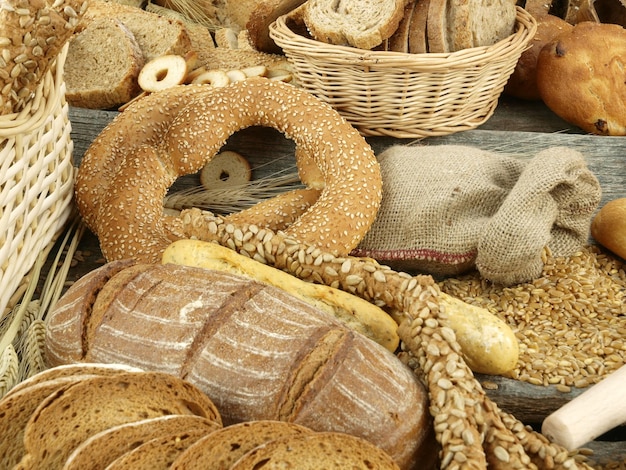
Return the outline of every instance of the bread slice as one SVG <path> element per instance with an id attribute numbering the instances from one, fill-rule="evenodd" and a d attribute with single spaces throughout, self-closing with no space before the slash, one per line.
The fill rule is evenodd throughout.
<path id="1" fill-rule="evenodd" d="M 85 16 L 85 24 L 94 19 L 103 17 L 114 18 L 120 21 L 132 32 L 142 51 L 146 63 L 155 58 L 164 55 L 172 54 L 184 56 L 192 47 L 191 40 L 184 23 L 176 19 L 163 16 L 134 7 L 118 3 L 99 0 L 92 0 Z"/>
<path id="2" fill-rule="evenodd" d="M 406 5 L 403 16 L 396 31 L 389 37 L 388 42 L 387 50 L 390 51 L 408 53 L 409 47 L 409 39 L 411 31 L 411 20 L 413 12 L 417 3 L 417 0 L 412 0 Z"/>
<path id="3" fill-rule="evenodd" d="M 450 51 L 448 39 L 447 13 L 448 1 L 454 0 L 430 0 L 428 7 L 427 21 L 427 30 L 428 52 L 433 53 L 446 53 Z"/>
<path id="4" fill-rule="evenodd" d="M 230 467 L 230 470 L 256 470 L 262 466 L 266 468 L 297 468 L 301 470 L 335 469 L 339 470 L 349 468 L 358 469 L 399 470 L 398 464 L 386 453 L 368 441 L 351 435 L 337 432 L 320 432 L 309 434 L 296 434 L 273 440 L 258 446 L 244 455 Z"/>
<path id="5" fill-rule="evenodd" d="M 480 47 L 492 45 L 504 39 L 513 34 L 515 28 L 517 11 L 515 0 L 471 0 L 475 3 L 471 10 L 471 29 L 473 41 L 473 47 Z"/>
<path id="6" fill-rule="evenodd" d="M 221 425 L 214 421 L 200 416 L 190 415 L 169 415 L 118 425 L 107 429 L 93 435 L 76 447 L 66 461 L 63 470 L 82 470 L 88 468 L 92 470 L 103 470 L 110 464 L 120 457 L 152 439 L 163 438 L 187 431 L 201 431 L 204 436 L 221 429 Z"/>
<path id="7" fill-rule="evenodd" d="M 304 21 L 312 37 L 321 42 L 339 45 L 345 45 L 363 49 L 372 49 L 379 45 L 396 31 L 403 17 L 407 0 L 310 0 L 305 3 L 302 13 Z"/>
<path id="8" fill-rule="evenodd" d="M 410 27 L 408 50 L 409 53 L 425 53 L 429 52 L 427 36 L 427 22 L 429 6 L 431 0 L 416 0 L 416 5 L 412 12 Z"/>
<path id="9" fill-rule="evenodd" d="M 99 18 L 93 21 L 70 41 L 64 72 L 66 87 L 66 99 L 70 105 L 82 108 L 95 109 L 109 109 L 120 105 L 129 101 L 139 94 L 141 90 L 137 82 L 137 77 L 144 64 L 143 54 L 133 34 L 116 18 Z"/>
<path id="10" fill-rule="evenodd" d="M 168 374 L 155 372 L 136 372 L 104 377 L 89 378 L 48 396 L 31 415 L 24 431 L 24 441 L 25 455 L 16 467 L 20 469 L 35 468 L 61 468 L 74 449 L 91 436 L 105 429 L 125 423 L 143 420 L 148 418 L 170 415 L 197 415 L 214 421 L 221 425 L 221 418 L 213 402 L 195 386 Z"/>
<path id="11" fill-rule="evenodd" d="M 25 428 L 30 418 L 42 401 L 53 393 L 65 390 L 88 376 L 75 376 L 71 377 L 64 377 L 39 383 L 4 397 L 0 402 L 0 452 L 2 464 L 2 468 L 11 468 L 20 462 L 26 452 L 23 440 Z"/>
<path id="12" fill-rule="evenodd" d="M 24 380 L 16 385 L 4 395 L 3 400 L 13 394 L 40 383 L 49 381 L 61 378 L 77 376 L 105 376 L 128 372 L 140 372 L 140 369 L 123 364 L 82 363 L 75 363 L 50 367 Z"/>
<path id="13" fill-rule="evenodd" d="M 308 434 L 314 432 L 308 428 L 296 424 L 283 421 L 263 420 L 256 420 L 230 425 L 199 440 L 182 453 L 173 463 L 171 467 L 172 470 L 228 470 L 232 464 L 249 451 L 266 442 L 292 434 Z"/>

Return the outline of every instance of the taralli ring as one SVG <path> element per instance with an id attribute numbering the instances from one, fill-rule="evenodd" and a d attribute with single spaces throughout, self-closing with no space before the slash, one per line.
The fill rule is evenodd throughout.
<path id="1" fill-rule="evenodd" d="M 249 162 L 239 153 L 232 151 L 222 151 L 204 165 L 200 173 L 200 181 L 203 187 L 208 190 L 221 189 L 236 186 L 242 186 L 247 184 L 251 178 L 251 168 Z"/>
<path id="2" fill-rule="evenodd" d="M 371 226 L 378 211 L 382 195 L 382 180 L 378 163 L 372 149 L 362 136 L 333 108 L 307 92 L 288 84 L 255 77 L 220 88 L 191 85 L 182 85 L 151 94 L 133 104 L 120 114 L 99 134 L 86 151 L 77 174 L 75 192 L 77 207 L 85 222 L 98 238 L 106 261 L 129 258 L 144 262 L 159 262 L 163 251 L 172 241 L 186 237 L 181 217 L 163 215 L 163 201 L 170 186 L 181 176 L 196 173 L 217 154 L 231 135 L 242 129 L 253 126 L 273 127 L 295 142 L 297 168 L 314 163 L 318 171 L 309 171 L 304 183 L 311 188 L 321 188 L 318 199 L 292 223 L 285 228 L 285 235 L 299 241 L 309 243 L 337 255 L 345 255 L 357 246 Z M 270 224 L 283 213 L 283 206 L 271 198 L 254 206 Z"/>
<path id="3" fill-rule="evenodd" d="M 146 64 L 139 73 L 138 82 L 143 91 L 150 92 L 157 92 L 184 83 L 188 71 L 186 60 L 182 56 L 174 55 L 165 55 L 154 59 Z"/>

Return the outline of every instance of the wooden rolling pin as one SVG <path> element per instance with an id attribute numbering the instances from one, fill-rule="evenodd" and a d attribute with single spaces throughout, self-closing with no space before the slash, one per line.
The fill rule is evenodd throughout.
<path id="1" fill-rule="evenodd" d="M 542 424 L 542 433 L 554 443 L 561 445 L 570 451 L 576 449 L 600 436 L 606 432 L 626 422 L 626 364 L 548 416 Z"/>

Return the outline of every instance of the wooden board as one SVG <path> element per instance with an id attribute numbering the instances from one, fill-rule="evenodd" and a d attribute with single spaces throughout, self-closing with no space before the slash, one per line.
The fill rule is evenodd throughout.
<path id="1" fill-rule="evenodd" d="M 423 139 L 424 145 L 447 144 L 469 145 L 516 155 L 520 158 L 529 158 L 541 149 L 556 146 L 565 146 L 579 150 L 586 158 L 589 167 L 598 178 L 602 187 L 602 204 L 617 197 L 626 197 L 626 137 L 605 137 L 582 134 L 580 130 L 564 122 L 539 102 L 526 102 L 505 97 L 501 101 L 493 117 L 478 129 L 454 134 L 448 136 Z M 576 389 L 564 394 L 553 387 L 541 387 L 500 377 L 478 376 L 480 381 L 489 385 L 486 389 L 488 395 L 503 409 L 510 412 L 525 423 L 537 428 L 546 416 L 582 392 Z M 294 147 L 292 142 L 273 129 L 253 127 L 239 132 L 230 138 L 224 148 L 237 150 L 250 160 L 253 168 L 253 179 L 270 176 L 280 171 L 295 171 Z M 75 157 L 77 166 L 83 154 L 93 139 L 110 120 L 117 116 L 115 112 L 74 109 L 69 112 L 73 128 L 72 135 L 75 146 Z M 595 451 L 594 461 L 601 462 L 611 460 L 626 459 L 626 425 L 585 446 Z M 96 239 L 92 234 L 86 234 L 80 248 L 86 255 L 86 259 L 70 271 L 69 280 L 74 280 L 103 262 Z M 412 143 L 412 141 L 381 137 L 369 137 L 368 141 L 377 154 L 391 145 Z M 196 176 L 182 178 L 176 183 L 175 190 L 199 184 Z"/>

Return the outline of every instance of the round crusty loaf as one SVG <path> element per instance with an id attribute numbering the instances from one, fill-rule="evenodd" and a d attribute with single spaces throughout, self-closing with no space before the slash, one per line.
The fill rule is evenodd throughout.
<path id="1" fill-rule="evenodd" d="M 247 452 L 266 442 L 292 434 L 308 434 L 314 432 L 307 428 L 290 422 L 271 420 L 257 420 L 244 422 L 225 427 L 197 441 L 182 453 L 173 463 L 171 467 L 172 470 L 226 470 Z"/>
<path id="2" fill-rule="evenodd" d="M 369 442 L 354 436 L 342 433 L 332 432 L 290 435 L 258 446 L 244 455 L 230 467 L 230 470 L 255 470 L 262 467 L 275 469 L 284 468 L 297 468 L 301 470 L 317 470 L 321 468 L 328 470 L 342 470 L 346 469 L 363 470 L 400 470 L 400 468 L 389 455 Z"/>
<path id="3" fill-rule="evenodd" d="M 537 59 L 537 85 L 542 99 L 552 111 L 566 121 L 579 127 L 586 132 L 601 135 L 626 135 L 626 94 L 624 66 L 623 59 L 626 55 L 626 30 L 619 25 L 588 22 L 577 23 L 569 32 L 561 34 L 542 49 Z"/>
<path id="4" fill-rule="evenodd" d="M 536 17 L 537 25 L 537 30 L 530 44 L 530 48 L 526 49 L 521 55 L 512 74 L 509 79 L 505 87 L 504 92 L 508 95 L 527 100 L 541 100 L 541 96 L 537 84 L 536 73 L 537 75 L 537 62 L 540 51 L 546 44 L 552 41 L 559 35 L 570 30 L 573 26 L 562 19 L 556 16 L 549 14 L 544 14 Z"/>
<path id="5" fill-rule="evenodd" d="M 622 258 L 626 260 L 626 198 L 617 198 L 608 202 L 601 208 L 592 221 L 591 228 L 591 235 L 597 242 Z"/>
<path id="6" fill-rule="evenodd" d="M 200 432 L 204 436 L 223 428 L 220 424 L 212 420 L 200 416 L 190 415 L 167 415 L 118 425 L 107 429 L 93 435 L 76 447 L 64 464 L 64 470 L 103 470 L 117 459 L 141 445 L 154 439 L 178 435 L 183 432 L 195 431 Z"/>
<path id="7" fill-rule="evenodd" d="M 0 69 L 0 114 L 4 115 L 20 111 L 32 97 L 36 89 L 63 47 L 74 33 L 89 3 L 84 0 L 3 0 L 0 5 L 0 44 L 2 48 L 2 65 Z"/>
<path id="8" fill-rule="evenodd" d="M 100 276 L 96 269 L 77 281 L 58 302 L 48 318 L 46 355 L 50 365 L 79 361 L 125 363 L 182 377 L 203 390 L 217 406 L 225 424 L 264 419 L 294 422 L 317 431 L 345 431 L 372 441 L 394 457 L 403 468 L 409 468 L 419 456 L 426 438 L 432 431 L 426 390 L 409 368 L 384 347 L 349 329 L 329 315 L 279 289 L 234 274 L 171 264 L 134 265 L 121 271 L 94 293 L 88 286 L 97 285 L 90 278 Z M 95 300 L 85 313 L 76 309 L 81 295 Z"/>
<path id="9" fill-rule="evenodd" d="M 109 376 L 98 376 L 79 381 L 46 397 L 31 415 L 24 431 L 24 442 L 25 454 L 16 468 L 20 469 L 35 468 L 60 468 L 75 448 L 92 435 L 102 430 L 121 424 L 153 417 L 176 414 L 199 415 L 221 424 L 221 418 L 213 402 L 198 389 L 189 383 L 165 373 L 151 372 L 130 372 Z"/>

